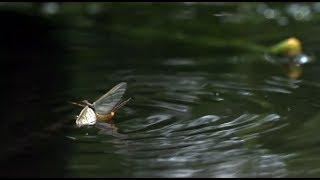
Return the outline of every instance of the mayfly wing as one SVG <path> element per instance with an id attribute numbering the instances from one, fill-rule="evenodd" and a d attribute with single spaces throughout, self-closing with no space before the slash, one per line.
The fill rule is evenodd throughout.
<path id="1" fill-rule="evenodd" d="M 117 104 L 118 104 L 126 90 L 127 86 L 127 83 L 123 82 L 115 86 L 109 91 L 108 92 L 93 103 L 95 111 L 96 112 L 104 115 L 110 113 Z"/>
<path id="2" fill-rule="evenodd" d="M 96 123 L 96 116 L 94 112 L 90 107 L 86 106 L 80 113 L 77 119 L 76 120 L 76 125 L 79 127 L 86 125 L 92 125 Z"/>
<path id="3" fill-rule="evenodd" d="M 128 99 L 124 101 L 123 101 L 115 106 L 112 110 L 112 111 L 116 111 L 120 108 L 124 106 L 126 104 L 132 99 L 130 98 Z"/>

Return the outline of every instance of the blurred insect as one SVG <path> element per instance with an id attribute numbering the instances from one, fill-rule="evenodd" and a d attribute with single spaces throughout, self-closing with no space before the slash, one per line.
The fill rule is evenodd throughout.
<path id="1" fill-rule="evenodd" d="M 115 86 L 105 94 L 99 98 L 99 99 L 92 103 L 88 102 L 87 100 L 83 100 L 82 102 L 83 104 L 72 102 L 71 103 L 78 106 L 85 107 L 84 108 L 77 117 L 76 121 L 76 125 L 79 127 L 87 125 L 93 125 L 97 123 L 98 122 L 105 122 L 111 124 L 113 123 L 113 118 L 118 109 L 125 105 L 131 98 L 121 102 L 120 101 L 127 88 L 127 83 L 123 82 Z"/>

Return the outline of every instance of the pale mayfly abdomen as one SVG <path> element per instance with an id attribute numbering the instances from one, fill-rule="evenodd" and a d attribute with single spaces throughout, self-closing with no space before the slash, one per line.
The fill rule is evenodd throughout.
<path id="1" fill-rule="evenodd" d="M 111 122 L 114 116 L 115 116 L 115 112 L 120 108 L 130 101 L 132 99 L 130 98 L 128 99 L 124 101 L 123 101 L 115 106 L 110 113 L 106 114 L 101 114 L 96 112 L 95 111 L 96 115 L 98 121 L 107 122 Z"/>
<path id="2" fill-rule="evenodd" d="M 97 119 L 97 118 L 94 111 L 88 106 L 86 106 L 80 113 L 78 117 L 77 116 L 76 125 L 79 127 L 86 125 L 94 125 L 96 123 Z"/>
<path id="3" fill-rule="evenodd" d="M 108 122 L 112 121 L 113 118 L 115 114 L 116 113 L 112 112 L 110 113 L 105 115 L 97 113 L 96 114 L 97 120 L 103 122 Z"/>

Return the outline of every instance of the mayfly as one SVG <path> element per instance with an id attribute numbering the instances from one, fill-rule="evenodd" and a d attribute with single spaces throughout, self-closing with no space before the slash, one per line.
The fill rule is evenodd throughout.
<path id="1" fill-rule="evenodd" d="M 121 102 L 120 101 L 127 88 L 127 83 L 123 82 L 115 86 L 105 94 L 99 98 L 99 99 L 92 103 L 88 102 L 87 100 L 83 100 L 82 104 L 71 102 L 73 104 L 84 107 L 84 108 L 77 117 L 76 121 L 76 125 L 79 127 L 87 125 L 93 125 L 97 123 L 95 122 L 101 122 L 112 123 L 113 118 L 115 115 L 116 111 L 127 103 L 131 98 Z"/>

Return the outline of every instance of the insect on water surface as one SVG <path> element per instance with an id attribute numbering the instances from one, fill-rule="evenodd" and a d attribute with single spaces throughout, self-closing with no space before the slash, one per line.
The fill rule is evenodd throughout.
<path id="1" fill-rule="evenodd" d="M 120 101 L 127 88 L 127 83 L 123 82 L 115 86 L 105 94 L 99 98 L 99 99 L 92 103 L 88 102 L 87 100 L 83 100 L 82 104 L 71 102 L 73 104 L 84 107 L 84 108 L 77 117 L 76 121 L 76 125 L 79 127 L 87 125 L 93 125 L 97 123 L 95 122 L 103 122 L 112 123 L 112 120 L 115 115 L 116 111 L 127 103 L 131 98 L 121 102 Z"/>

